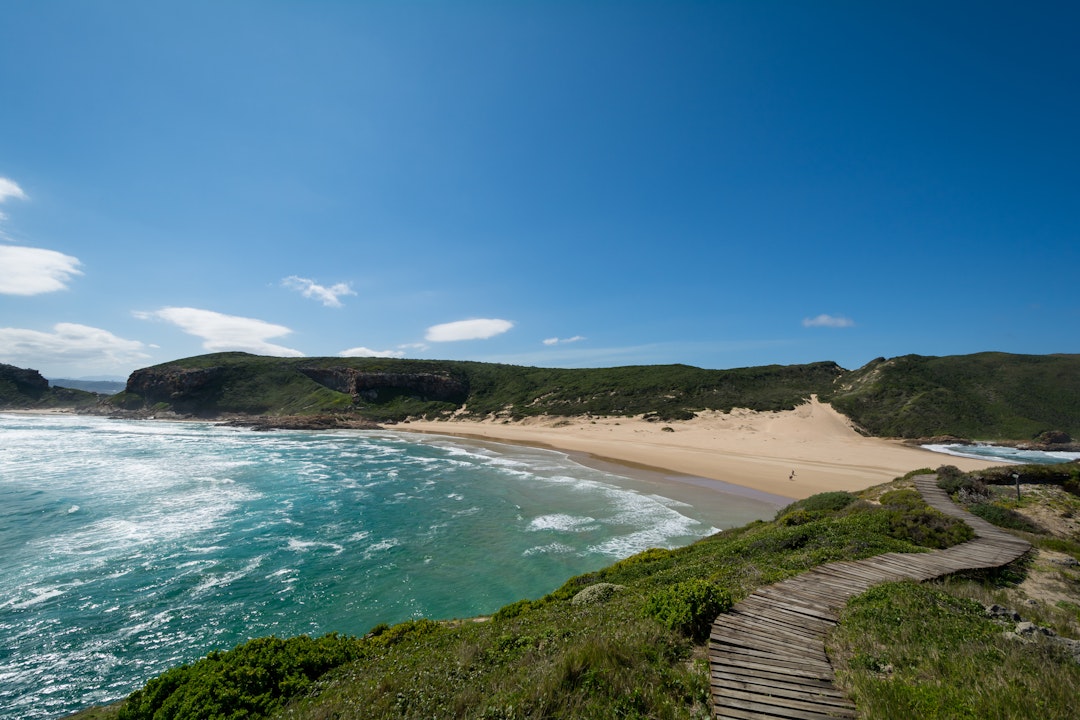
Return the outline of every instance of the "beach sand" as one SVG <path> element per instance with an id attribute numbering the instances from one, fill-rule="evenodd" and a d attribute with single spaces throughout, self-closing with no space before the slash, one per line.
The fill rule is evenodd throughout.
<path id="1" fill-rule="evenodd" d="M 942 455 L 894 440 L 864 437 L 856 432 L 847 418 L 815 398 L 791 411 L 764 412 L 736 409 L 729 413 L 706 411 L 691 421 L 650 423 L 639 418 L 535 418 L 509 423 L 499 420 L 477 420 L 414 421 L 393 426 L 397 430 L 439 434 L 555 449 L 628 465 L 714 480 L 796 500 L 825 491 L 842 490 L 853 491 L 890 481 L 912 470 L 949 464 L 967 471 L 993 466 L 999 463 Z"/>

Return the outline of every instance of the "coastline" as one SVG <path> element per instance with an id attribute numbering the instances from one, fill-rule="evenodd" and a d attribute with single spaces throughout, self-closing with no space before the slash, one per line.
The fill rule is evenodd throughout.
<path id="1" fill-rule="evenodd" d="M 764 412 L 736 409 L 730 413 L 704 412 L 693 420 L 663 423 L 634 418 L 532 418 L 512 423 L 495 420 L 468 420 L 412 421 L 391 427 L 396 430 L 539 447 L 569 453 L 584 464 L 611 462 L 621 466 L 710 481 L 790 500 L 801 499 L 817 493 L 836 490 L 855 491 L 889 481 L 912 470 L 949 464 L 968 472 L 1005 463 L 947 456 L 893 440 L 861 436 L 844 416 L 815 398 L 791 411 Z"/>
<path id="2" fill-rule="evenodd" d="M 533 447 L 568 453 L 577 463 L 623 475 L 651 474 L 650 482 L 659 478 L 760 500 L 776 506 L 826 491 L 857 491 L 889 481 L 912 470 L 949 464 L 968 472 L 1009 463 L 998 460 L 984 460 L 929 451 L 901 440 L 861 436 L 846 417 L 814 397 L 791 411 L 762 412 L 736 408 L 729 413 L 706 411 L 689 421 L 651 422 L 638 417 L 536 417 L 514 422 L 496 419 L 411 420 L 388 426 L 384 430 L 456 437 L 462 439 Z M 5 409 L 5 413 L 33 415 L 73 414 L 70 408 Z M 185 418 L 153 418 L 181 421 Z"/>

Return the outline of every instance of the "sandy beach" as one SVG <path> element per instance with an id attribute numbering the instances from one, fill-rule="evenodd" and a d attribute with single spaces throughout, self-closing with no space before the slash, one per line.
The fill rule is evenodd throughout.
<path id="1" fill-rule="evenodd" d="M 648 422 L 638 418 L 538 418 L 508 423 L 501 420 L 416 421 L 395 426 L 396 429 L 550 448 L 636 466 L 711 479 L 795 500 L 832 489 L 854 491 L 889 481 L 912 470 L 949 464 L 968 471 L 1000 464 L 939 454 L 892 440 L 865 437 L 857 433 L 846 418 L 828 405 L 814 399 L 791 411 L 763 412 L 735 409 L 731 413 L 705 412 L 692 420 L 680 422 Z"/>

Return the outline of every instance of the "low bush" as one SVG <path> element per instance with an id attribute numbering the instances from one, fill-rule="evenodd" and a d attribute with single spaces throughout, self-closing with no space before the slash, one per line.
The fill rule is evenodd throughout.
<path id="1" fill-rule="evenodd" d="M 266 716 L 283 705 L 284 701 L 307 690 L 316 679 L 328 671 L 358 657 L 360 653 L 360 640 L 331 634 L 315 639 L 305 636 L 283 639 L 272 636 L 254 639 L 226 652 L 214 652 L 194 663 L 174 668 L 148 682 L 144 688 L 132 694 L 119 712 L 119 720 L 171 720 L 181 718 L 238 718 Z"/>
<path id="2" fill-rule="evenodd" d="M 999 527 L 1033 533 L 1042 532 L 1042 528 L 1021 514 L 999 505 L 982 502 L 970 505 L 968 509 L 975 515 Z"/>
<path id="3" fill-rule="evenodd" d="M 974 538 L 974 532 L 966 523 L 948 516 L 928 506 L 915 490 L 894 490 L 883 494 L 880 499 L 883 510 L 887 513 L 890 530 L 890 535 L 898 539 L 906 540 L 923 547 L 936 548 L 946 548 Z"/>
<path id="4" fill-rule="evenodd" d="M 730 609 L 733 603 L 730 593 L 714 584 L 703 580 L 692 580 L 672 585 L 657 592 L 650 596 L 643 609 L 643 615 L 657 619 L 666 627 L 699 641 L 708 636 L 712 623 L 719 614 Z"/>

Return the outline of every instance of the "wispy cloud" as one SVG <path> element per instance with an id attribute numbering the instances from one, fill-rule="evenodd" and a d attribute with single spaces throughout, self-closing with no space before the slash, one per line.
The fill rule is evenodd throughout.
<path id="1" fill-rule="evenodd" d="M 144 352 L 144 344 L 138 341 L 123 339 L 103 329 L 72 323 L 58 323 L 48 332 L 17 328 L 0 328 L 0 361 L 22 367 L 48 368 L 51 373 L 68 369 L 84 374 L 95 372 L 117 372 L 117 368 L 125 369 L 140 364 L 151 356 Z"/>
<path id="2" fill-rule="evenodd" d="M 841 316 L 835 316 L 827 314 L 821 314 L 815 317 L 805 318 L 802 322 L 803 327 L 820 327 L 843 328 L 851 327 L 855 325 L 854 321 L 849 318 Z"/>
<path id="3" fill-rule="evenodd" d="M 319 284 L 311 279 L 294 276 L 290 276 L 282 280 L 282 284 L 287 288 L 299 291 L 304 297 L 318 300 L 326 307 L 341 308 L 343 304 L 340 299 L 342 296 L 357 295 L 348 283 L 338 283 L 328 287 Z"/>
<path id="4" fill-rule="evenodd" d="M 9 198 L 13 198 L 26 200 L 27 196 L 18 184 L 8 178 L 0 177 L 0 203 L 4 202 Z M 7 216 L 2 212 L 0 212 L 0 222 L 3 222 Z M 0 239 L 5 236 L 0 231 Z"/>
<path id="5" fill-rule="evenodd" d="M 301 357 L 305 354 L 294 349 L 268 342 L 270 338 L 282 337 L 291 333 L 291 329 L 257 319 L 227 315 L 213 311 L 186 307 L 167 307 L 160 310 L 149 312 L 134 312 L 135 317 L 142 319 L 159 319 L 175 325 L 185 332 L 203 339 L 203 348 L 211 352 L 228 351 L 245 351 L 257 354 L 285 357 Z"/>
<path id="6" fill-rule="evenodd" d="M 578 342 L 587 339 L 583 336 L 578 335 L 568 338 L 562 338 L 554 337 L 545 339 L 542 341 L 544 345 L 551 346 Z"/>
<path id="7" fill-rule="evenodd" d="M 405 356 L 405 352 L 398 350 L 374 350 L 362 346 L 341 351 L 338 355 L 341 357 L 364 357 L 387 358 L 401 358 Z"/>
<path id="8" fill-rule="evenodd" d="M 29 296 L 66 289 L 68 281 L 74 276 L 83 274 L 78 268 L 80 262 L 77 258 L 52 250 L 20 246 L 0 245 L 0 293 L 14 295 Z"/>
<path id="9" fill-rule="evenodd" d="M 487 339 L 505 333 L 515 325 L 511 321 L 500 319 L 472 319 L 441 324 L 429 327 L 424 338 L 430 342 L 446 342 L 466 340 Z"/>
<path id="10" fill-rule="evenodd" d="M 13 198 L 25 200 L 27 196 L 20 186 L 12 180 L 4 177 L 0 177 L 0 203 L 4 202 L 9 198 Z"/>

